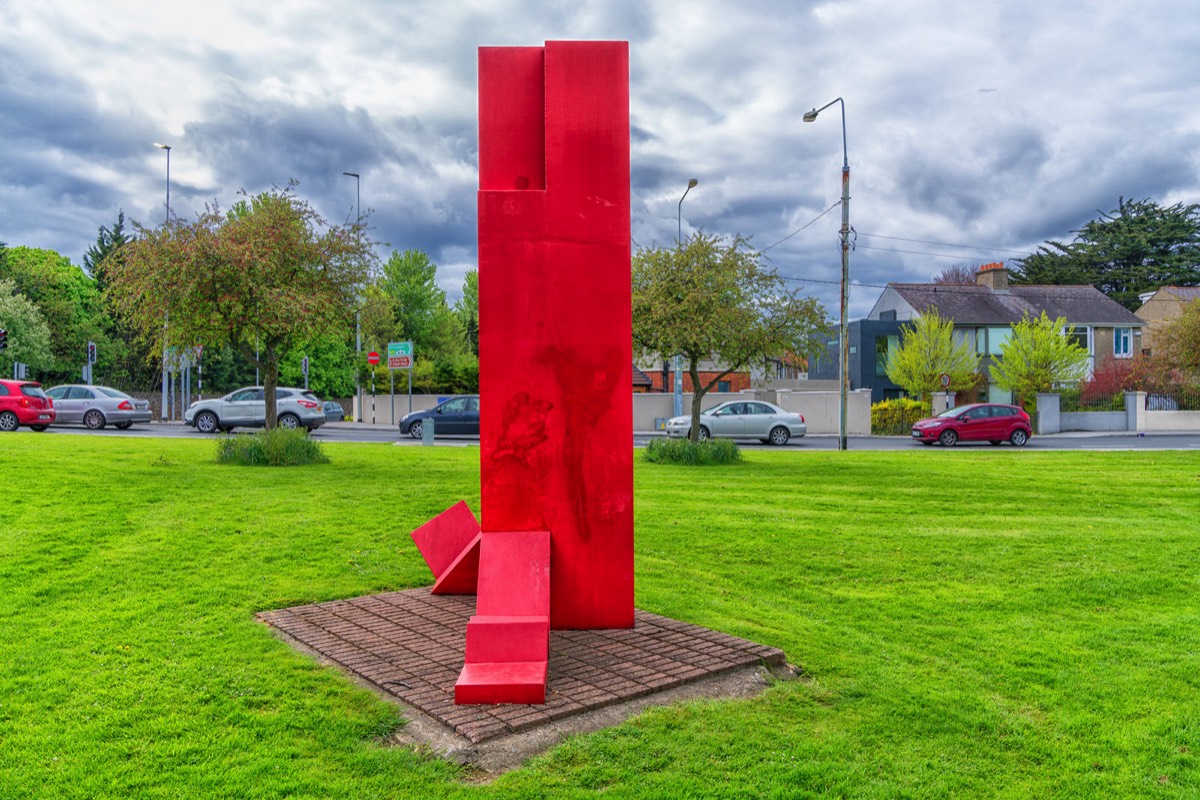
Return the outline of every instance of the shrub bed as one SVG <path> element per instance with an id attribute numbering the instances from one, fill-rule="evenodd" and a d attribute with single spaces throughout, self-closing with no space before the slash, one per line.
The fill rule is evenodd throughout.
<path id="1" fill-rule="evenodd" d="M 741 460 L 740 450 L 731 439 L 710 439 L 705 441 L 693 442 L 687 439 L 674 439 L 664 438 L 651 440 L 646 449 L 645 458 L 649 463 L 670 464 L 678 464 L 688 466 L 708 466 L 734 463 Z"/>
<path id="2" fill-rule="evenodd" d="M 217 443 L 217 463 L 250 466 L 294 466 L 318 463 L 328 463 L 329 459 L 324 453 L 320 443 L 310 438 L 304 430 L 298 429 L 289 430 L 278 428 L 247 435 L 231 436 L 219 439 Z"/>

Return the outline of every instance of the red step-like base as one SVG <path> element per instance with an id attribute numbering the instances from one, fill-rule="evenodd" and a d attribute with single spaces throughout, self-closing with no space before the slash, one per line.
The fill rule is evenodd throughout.
<path id="1" fill-rule="evenodd" d="M 529 662 L 496 662 L 466 663 L 455 685 L 455 705 L 508 703 L 521 704 L 540 704 L 545 702 L 545 690 L 548 666 L 546 660 Z"/>

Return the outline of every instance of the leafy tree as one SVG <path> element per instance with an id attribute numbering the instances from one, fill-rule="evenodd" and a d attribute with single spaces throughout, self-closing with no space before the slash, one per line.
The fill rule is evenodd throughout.
<path id="1" fill-rule="evenodd" d="M 1044 310 L 1040 317 L 1032 318 L 1027 314 L 1014 326 L 1009 340 L 1001 346 L 1002 358 L 991 366 L 991 376 L 994 383 L 1002 388 L 1013 392 L 1020 404 L 1039 392 L 1048 392 L 1056 385 L 1078 382 L 1086 375 L 1089 363 L 1089 354 L 1071 338 L 1074 328 L 1067 326 L 1065 318 L 1051 319 Z"/>
<path id="2" fill-rule="evenodd" d="M 26 363 L 35 374 L 49 367 L 54 362 L 50 344 L 50 330 L 38 307 L 17 290 L 14 281 L 0 278 L 0 328 L 8 331 L 8 347 L 0 353 L 0 376 L 11 377 L 14 362 Z"/>
<path id="3" fill-rule="evenodd" d="M 1033 254 L 1016 262 L 1013 283 L 1061 285 L 1091 285 L 1128 308 L 1135 309 L 1140 305 L 1139 294 L 1166 285 L 1188 286 L 1200 284 L 1200 205 L 1179 203 L 1165 208 L 1150 200 L 1131 201 L 1121 197 L 1117 208 L 1084 225 L 1071 243 L 1048 241 Z"/>
<path id="4" fill-rule="evenodd" d="M 634 346 L 647 354 L 684 356 L 692 379 L 693 392 L 691 438 L 697 439 L 704 396 L 726 376 L 772 357 L 809 351 L 817 334 L 828 330 L 825 311 L 815 299 L 800 296 L 798 290 L 789 290 L 781 278 L 761 264 L 761 257 L 741 235 L 724 244 L 718 237 L 698 232 L 672 248 L 639 248 L 632 261 L 632 305 Z M 702 385 L 698 365 L 707 358 L 721 363 L 721 371 Z"/>
<path id="5" fill-rule="evenodd" d="M 941 318 L 936 308 L 930 307 L 910 325 L 901 327 L 901 347 L 889 352 L 885 370 L 889 379 L 903 388 L 909 394 L 923 401 L 929 400 L 933 392 L 967 390 L 975 385 L 980 359 L 966 341 L 955 341 L 953 320 Z M 950 385 L 944 390 L 940 379 L 943 374 L 950 376 Z"/>
<path id="6" fill-rule="evenodd" d="M 1200 378 L 1200 301 L 1191 301 L 1184 305 L 1180 315 L 1165 326 L 1160 339 L 1165 362 L 1172 369 L 1178 370 L 1194 378 Z"/>
<path id="7" fill-rule="evenodd" d="M 469 350 L 473 355 L 478 356 L 479 339 L 478 302 L 478 270 L 472 269 L 466 273 L 463 289 L 463 294 L 454 309 L 463 327 Z"/>
<path id="8" fill-rule="evenodd" d="M 932 279 L 931 283 L 942 285 L 975 285 L 978 270 L 974 267 L 963 264 L 948 267 Z"/>
<path id="9" fill-rule="evenodd" d="M 308 203 L 296 197 L 294 184 L 239 201 L 227 215 L 211 205 L 191 223 L 175 218 L 152 230 L 135 225 L 140 237 L 120 248 L 106 264 L 111 294 L 122 315 L 160 352 L 164 344 L 213 346 L 228 343 L 261 370 L 266 394 L 266 427 L 276 427 L 275 395 L 281 362 L 296 345 L 319 335 L 345 332 L 351 323 L 355 296 L 369 276 L 375 257 L 362 220 L 348 226 L 330 226 Z"/>
<path id="10" fill-rule="evenodd" d="M 13 282 L 17 291 L 37 306 L 50 330 L 51 362 L 44 367 L 43 379 L 54 382 L 77 379 L 86 358 L 87 341 L 95 342 L 98 346 L 97 372 L 101 374 L 110 365 L 114 350 L 110 337 L 105 331 L 105 318 L 102 300 L 93 280 L 67 258 L 54 251 L 19 246 L 6 249 L 6 258 L 0 276 Z"/>
<path id="11" fill-rule="evenodd" d="M 132 239 L 124 233 L 125 220 L 123 210 L 118 213 L 117 221 L 111 229 L 104 226 L 98 227 L 97 242 L 87 250 L 83 257 L 84 266 L 91 277 L 95 280 L 98 290 L 102 292 L 107 287 L 107 282 L 104 272 L 104 262 L 107 257 Z"/>
<path id="12" fill-rule="evenodd" d="M 436 283 L 436 265 L 427 254 L 419 250 L 411 249 L 393 253 L 384 265 L 380 286 L 394 300 L 396 318 L 403 337 L 413 342 L 415 356 L 437 358 L 462 352 L 464 348 L 464 338 L 458 317 L 448 308 L 444 291 Z"/>

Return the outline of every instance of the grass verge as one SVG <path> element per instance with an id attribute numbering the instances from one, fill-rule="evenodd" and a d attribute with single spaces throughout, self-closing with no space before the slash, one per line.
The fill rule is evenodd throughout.
<path id="1" fill-rule="evenodd" d="M 617 728 L 575 738 L 486 786 L 465 785 L 458 767 L 379 742 L 398 722 L 397 710 L 294 651 L 251 618 L 258 610 L 428 584 L 429 575 L 407 532 L 462 497 L 478 510 L 477 450 L 328 444 L 333 462 L 318 469 L 240 471 L 216 465 L 208 442 L 19 433 L 0 441 L 0 797 L 586 797 L 602 791 L 614 797 L 1196 797 L 1200 790 L 1196 756 L 1200 748 L 1200 461 L 1194 453 L 1042 453 L 1034 451 L 749 452 L 740 465 L 697 472 L 639 462 L 635 469 L 638 606 L 782 648 L 810 679 L 780 684 L 753 700 L 690 703 L 649 712 Z"/>

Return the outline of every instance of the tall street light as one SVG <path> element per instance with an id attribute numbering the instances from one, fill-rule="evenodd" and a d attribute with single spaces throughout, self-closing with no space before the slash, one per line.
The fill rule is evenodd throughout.
<path id="1" fill-rule="evenodd" d="M 847 408 L 849 384 L 848 358 L 849 354 L 848 323 L 849 277 L 849 198 L 849 170 L 846 141 L 845 104 L 843 98 L 839 97 L 820 108 L 815 108 L 804 114 L 803 119 L 806 123 L 815 121 L 820 112 L 836 103 L 841 104 L 841 111 L 843 142 L 843 154 L 840 239 L 842 255 L 841 260 L 840 339 L 840 357 L 839 380 L 840 384 L 839 421 L 839 450 L 847 450 Z"/>
<path id="2" fill-rule="evenodd" d="M 360 174 L 352 172 L 344 171 L 342 175 L 352 177 L 356 180 L 356 224 L 361 222 L 361 213 Z M 358 409 L 358 422 L 362 422 L 362 397 L 357 365 L 355 371 L 356 389 L 356 398 Z M 361 338 L 360 311 L 356 306 L 356 354 L 361 360 Z"/>
<path id="3" fill-rule="evenodd" d="M 682 416 L 682 394 L 683 384 L 681 370 L 681 355 L 675 354 L 674 362 L 673 416 Z M 698 178 L 690 178 L 678 205 L 677 216 L 677 246 L 682 248 L 681 217 L 682 202 L 690 191 L 698 185 Z"/>
<path id="4" fill-rule="evenodd" d="M 164 323 L 164 340 L 161 409 L 161 418 L 164 422 L 170 420 L 168 388 L 168 359 L 169 355 L 166 334 L 170 316 L 165 316 Z M 171 145 L 154 142 L 154 146 L 166 151 L 166 213 L 165 222 L 169 224 L 171 214 L 170 199 L 170 157 Z"/>

